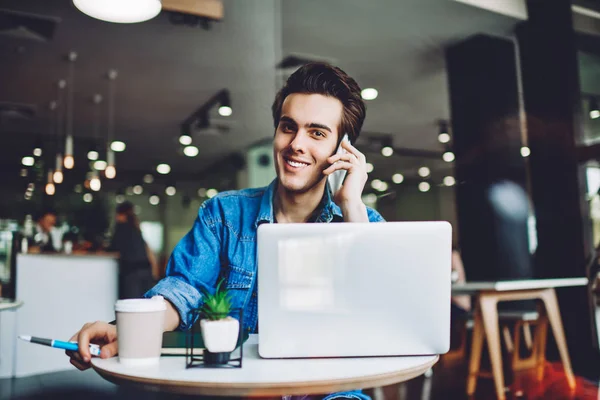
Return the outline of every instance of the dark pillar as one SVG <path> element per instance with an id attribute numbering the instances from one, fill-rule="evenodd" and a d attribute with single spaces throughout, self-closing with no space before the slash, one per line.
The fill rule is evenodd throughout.
<path id="1" fill-rule="evenodd" d="M 572 21 L 571 0 L 531 0 L 527 2 L 529 20 L 517 28 L 528 138 L 531 154 L 529 162 L 533 203 L 536 217 L 538 242 L 535 260 L 535 272 L 538 277 L 563 277 L 586 276 L 586 259 L 589 255 L 590 240 L 584 197 L 585 180 L 576 158 L 576 144 L 582 133 L 579 79 L 576 48 Z M 592 326 L 587 287 L 558 289 L 559 301 L 571 358 L 575 369 L 585 373 L 588 365 L 597 369 L 597 351 L 593 343 Z"/>
<path id="2" fill-rule="evenodd" d="M 479 34 L 447 49 L 446 58 L 450 93 L 453 146 L 456 157 L 455 171 L 458 184 L 456 188 L 459 237 L 462 255 L 468 280 L 492 280 L 526 278 L 531 276 L 531 267 L 527 233 L 528 201 L 526 194 L 526 173 L 524 161 L 520 154 L 522 143 L 519 119 L 519 102 L 514 41 Z"/>

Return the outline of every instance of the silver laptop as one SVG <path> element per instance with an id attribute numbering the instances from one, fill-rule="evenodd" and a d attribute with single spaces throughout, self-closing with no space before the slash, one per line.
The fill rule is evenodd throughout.
<path id="1" fill-rule="evenodd" d="M 277 224 L 263 224 L 258 229 L 258 275 L 259 355 L 264 358 L 345 357 L 442 354 L 449 350 L 451 274 L 451 225 L 446 222 L 387 222 L 383 223 Z"/>

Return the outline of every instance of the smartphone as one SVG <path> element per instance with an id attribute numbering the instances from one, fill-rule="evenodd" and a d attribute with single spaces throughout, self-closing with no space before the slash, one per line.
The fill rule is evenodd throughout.
<path id="1" fill-rule="evenodd" d="M 342 185 L 346 174 L 346 169 L 341 169 L 335 171 L 328 176 L 328 183 L 332 194 L 335 195 Z M 344 141 L 349 142 L 348 134 L 344 134 L 344 135 L 336 152 L 336 154 L 343 154 L 347 153 L 345 149 L 342 148 L 342 144 Z"/>

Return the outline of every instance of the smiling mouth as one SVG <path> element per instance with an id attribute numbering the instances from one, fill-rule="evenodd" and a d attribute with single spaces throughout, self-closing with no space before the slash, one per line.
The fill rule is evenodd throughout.
<path id="1" fill-rule="evenodd" d="M 307 166 L 309 165 L 306 163 L 298 162 L 287 159 L 285 159 L 286 164 L 294 168 L 301 168 Z"/>

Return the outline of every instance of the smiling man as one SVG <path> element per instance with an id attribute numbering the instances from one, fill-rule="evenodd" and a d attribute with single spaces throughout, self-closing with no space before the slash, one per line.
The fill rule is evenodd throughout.
<path id="1" fill-rule="evenodd" d="M 251 333 L 258 333 L 256 242 L 258 226 L 263 223 L 345 222 L 378 222 L 384 220 L 379 214 L 363 204 L 361 197 L 367 177 L 365 156 L 352 145 L 359 135 L 365 116 L 365 108 L 358 84 L 339 68 L 321 63 L 314 63 L 303 66 L 292 75 L 277 95 L 272 108 L 275 130 L 273 149 L 277 177 L 268 187 L 224 192 L 202 204 L 192 229 L 176 246 L 167 265 L 166 277 L 147 293 L 146 297 L 162 295 L 168 302 L 164 331 L 179 329 L 188 330 L 194 322 L 191 311 L 202 306 L 202 289 L 213 292 L 218 281 L 225 279 L 234 306 L 244 308 L 244 329 Z M 117 353 L 116 327 L 105 323 L 98 322 L 86 325 L 71 339 L 79 342 L 80 353 L 71 353 L 71 363 L 81 369 L 88 368 L 90 357 L 88 346 L 90 340 L 102 345 L 101 357 L 106 358 Z M 333 197 L 327 185 L 327 177 L 335 171 L 344 169 L 347 173 L 342 186 Z M 346 154 L 335 154 L 340 143 Z M 349 398 L 362 398 L 363 394 L 353 393 Z M 349 142 L 341 140 L 344 134 L 348 134 Z M 335 397 L 344 398 L 343 393 Z"/>

